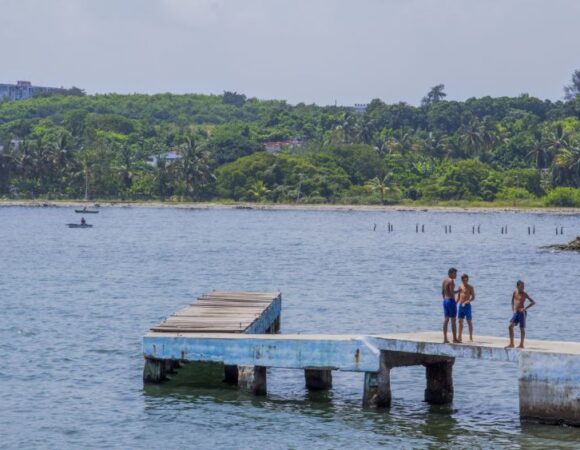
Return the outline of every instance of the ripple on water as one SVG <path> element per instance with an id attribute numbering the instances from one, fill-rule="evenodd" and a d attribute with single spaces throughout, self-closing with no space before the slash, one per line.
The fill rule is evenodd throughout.
<path id="1" fill-rule="evenodd" d="M 0 210 L 0 259 L 3 263 L 0 279 L 4 300 L 0 326 L 0 349 L 4 358 L 0 374 L 0 439 L 6 448 L 192 448 L 263 448 L 281 449 L 390 448 L 575 448 L 580 440 L 580 430 L 519 424 L 516 369 L 515 365 L 457 360 L 454 370 L 455 400 L 452 406 L 436 407 L 423 403 L 424 371 L 419 368 L 400 368 L 392 371 L 393 403 L 391 410 L 379 413 L 361 409 L 362 374 L 334 373 L 334 389 L 327 393 L 308 393 L 301 372 L 281 369 L 268 372 L 268 397 L 254 399 L 222 385 L 220 370 L 182 370 L 176 379 L 162 386 L 142 386 L 140 338 L 148 328 L 202 293 L 214 289 L 280 289 L 283 293 L 283 332 L 377 333 L 440 328 L 440 282 L 449 265 L 469 273 L 479 295 L 474 305 L 476 334 L 505 335 L 510 312 L 509 298 L 516 280 L 523 277 L 538 304 L 531 313 L 529 337 L 580 340 L 580 310 L 571 308 L 567 297 L 555 294 L 555 286 L 573 286 L 578 282 L 580 255 L 542 250 L 540 246 L 566 240 L 580 231 L 580 218 L 572 216 L 393 212 L 284 212 L 229 210 L 188 212 L 168 209 L 103 209 L 90 233 L 73 233 L 61 225 L 70 220 L 70 209 L 6 208 Z M 569 235 L 553 236 L 554 220 L 561 224 Z M 426 233 L 415 233 L 415 223 L 426 223 Z M 453 235 L 444 235 L 442 226 L 453 223 Z M 472 225 L 481 225 L 481 235 L 471 235 Z M 501 236 L 499 229 L 507 223 L 511 234 Z M 529 225 L 537 226 L 533 238 L 526 234 Z M 386 222 L 393 224 L 396 232 L 386 233 Z M 566 321 L 552 311 L 566 311 Z"/>

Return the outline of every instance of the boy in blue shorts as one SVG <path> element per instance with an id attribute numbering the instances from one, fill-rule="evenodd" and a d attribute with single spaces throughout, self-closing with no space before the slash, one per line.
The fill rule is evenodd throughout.
<path id="1" fill-rule="evenodd" d="M 468 283 L 469 277 L 466 273 L 461 276 L 462 283 L 458 291 L 458 298 L 457 298 L 459 307 L 458 312 L 459 326 L 458 337 L 458 341 L 462 343 L 462 338 L 464 319 L 466 319 L 468 325 L 470 340 L 470 342 L 473 342 L 473 331 L 471 303 L 475 300 L 475 292 L 473 286 Z"/>
<path id="2" fill-rule="evenodd" d="M 453 339 L 453 343 L 459 343 L 458 338 L 457 340 L 456 326 L 457 306 L 455 298 L 455 294 L 456 294 L 454 281 L 458 271 L 454 268 L 450 268 L 448 271 L 448 277 L 442 282 L 442 291 L 444 315 L 443 331 L 444 339 L 443 343 L 449 343 L 447 336 L 448 326 L 450 319 L 451 321 Z"/>
<path id="3" fill-rule="evenodd" d="M 510 343 L 506 348 L 514 348 L 514 327 L 519 324 L 521 338 L 519 348 L 524 348 L 525 333 L 527 314 L 527 310 L 537 303 L 524 291 L 524 281 L 517 281 L 516 289 L 512 295 L 512 310 L 513 314 L 511 320 L 510 319 L 509 332 Z M 529 305 L 525 305 L 526 300 L 529 300 Z"/>

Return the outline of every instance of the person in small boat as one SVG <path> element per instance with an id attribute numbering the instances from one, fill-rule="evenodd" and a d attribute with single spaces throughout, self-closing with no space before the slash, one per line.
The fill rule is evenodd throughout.
<path id="1" fill-rule="evenodd" d="M 81 220 L 81 225 L 86 225 L 86 221 L 84 217 L 82 217 Z"/>

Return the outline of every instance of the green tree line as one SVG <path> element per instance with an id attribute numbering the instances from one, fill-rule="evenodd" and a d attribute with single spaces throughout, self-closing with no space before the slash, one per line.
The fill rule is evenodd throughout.
<path id="1" fill-rule="evenodd" d="M 471 201 L 543 202 L 552 205 L 580 207 L 580 71 L 576 71 L 562 101 L 541 100 L 524 94 L 517 97 L 471 98 L 463 102 L 446 100 L 445 85 L 434 86 L 416 107 L 405 103 L 388 104 L 378 99 L 372 100 L 363 114 L 347 107 L 292 104 L 276 100 L 262 101 L 232 91 L 219 95 L 84 95 L 80 94 L 44 96 L 22 101 L 0 102 L 0 197 L 9 198 L 157 200 L 217 200 L 329 203 L 373 203 Z M 265 152 L 264 142 L 297 139 L 300 145 L 283 146 L 278 153 Z"/>

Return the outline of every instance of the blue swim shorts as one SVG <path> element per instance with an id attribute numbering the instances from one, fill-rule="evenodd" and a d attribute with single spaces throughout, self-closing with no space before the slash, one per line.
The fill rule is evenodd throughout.
<path id="1" fill-rule="evenodd" d="M 454 299 L 444 299 L 443 302 L 444 316 L 446 317 L 455 318 L 457 315 L 457 305 Z"/>
<path id="2" fill-rule="evenodd" d="M 458 318 L 461 319 L 466 319 L 470 321 L 472 320 L 472 309 L 471 304 L 466 304 L 468 305 L 459 305 L 458 314 Z"/>
<path id="3" fill-rule="evenodd" d="M 527 312 L 516 311 L 512 316 L 510 322 L 514 324 L 515 325 L 519 325 L 520 328 L 526 328 L 526 322 Z"/>

